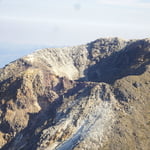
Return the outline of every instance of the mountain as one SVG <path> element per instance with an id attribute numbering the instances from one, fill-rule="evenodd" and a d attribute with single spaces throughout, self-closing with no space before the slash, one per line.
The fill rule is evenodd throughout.
<path id="1" fill-rule="evenodd" d="M 150 144 L 150 55 L 150 39 L 134 40 L 125 40 L 117 38 L 101 38 L 87 44 L 78 46 L 61 48 L 49 48 L 36 51 L 7 65 L 0 70 L 0 146 L 2 150 L 149 150 Z"/>

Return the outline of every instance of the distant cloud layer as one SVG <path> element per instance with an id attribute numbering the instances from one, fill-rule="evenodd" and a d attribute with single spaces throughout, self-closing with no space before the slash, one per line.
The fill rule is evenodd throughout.
<path id="1" fill-rule="evenodd" d="M 96 0 L 101 4 L 113 5 L 120 6 L 124 6 L 137 7 L 146 8 L 150 8 L 150 1 L 148 0 Z"/>
<path id="2" fill-rule="evenodd" d="M 102 37 L 117 36 L 125 38 L 144 38 L 150 35 L 150 0 L 43 0 L 12 0 L 14 1 L 6 0 L 0 0 L 0 43 L 21 45 L 37 45 L 37 47 L 40 45 L 54 46 L 69 45 L 74 45 L 86 43 L 97 38 Z M 0 44 L 0 51 L 2 50 L 2 46 Z"/>

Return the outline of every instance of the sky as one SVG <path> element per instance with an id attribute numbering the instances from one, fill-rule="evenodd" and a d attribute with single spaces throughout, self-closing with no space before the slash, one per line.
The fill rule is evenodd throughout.
<path id="1" fill-rule="evenodd" d="M 0 68 L 6 64 L 18 58 L 28 54 L 38 49 L 52 47 L 60 47 L 77 45 L 84 44 L 102 37 L 118 37 L 126 39 L 135 39 L 148 38 L 150 34 L 150 0 L 12 0 L 14 1 L 6 0 L 0 0 Z"/>

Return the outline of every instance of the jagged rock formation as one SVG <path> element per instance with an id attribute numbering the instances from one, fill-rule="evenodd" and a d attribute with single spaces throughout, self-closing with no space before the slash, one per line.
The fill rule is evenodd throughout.
<path id="1" fill-rule="evenodd" d="M 106 39 L 99 39 L 88 44 L 74 47 L 62 48 L 54 48 L 39 50 L 34 53 L 15 61 L 0 69 L 0 146 L 2 150 L 79 150 L 148 150 L 150 146 L 150 100 L 149 102 L 150 94 L 150 39 L 136 40 L 127 41 L 116 38 L 110 38 Z"/>

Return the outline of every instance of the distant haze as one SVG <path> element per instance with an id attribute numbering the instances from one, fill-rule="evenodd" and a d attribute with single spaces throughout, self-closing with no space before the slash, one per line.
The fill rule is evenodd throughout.
<path id="1" fill-rule="evenodd" d="M 128 39 L 135 38 L 144 38 L 149 37 L 150 33 L 150 0 L 54 0 L 43 0 L 45 1 L 37 0 L 12 0 L 14 1 L 6 0 L 0 0 L 0 63 L 0 67 L 1 67 L 13 60 L 37 49 L 47 47 L 69 46 L 74 45 L 83 44 L 91 41 L 101 37 L 120 37 Z"/>

